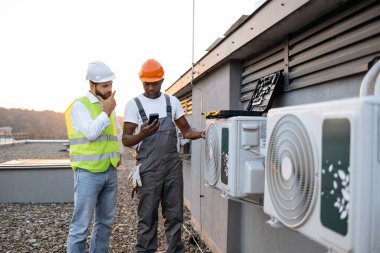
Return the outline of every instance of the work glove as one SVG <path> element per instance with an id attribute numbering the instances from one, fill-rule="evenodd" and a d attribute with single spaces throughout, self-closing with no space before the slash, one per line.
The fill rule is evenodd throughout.
<path id="1" fill-rule="evenodd" d="M 129 181 L 130 179 L 132 183 L 132 198 L 134 197 L 134 193 L 136 190 L 137 185 L 141 187 L 142 185 L 141 177 L 140 176 L 139 167 L 140 169 L 141 164 L 140 164 L 138 165 L 137 165 L 133 168 L 128 177 Z"/>

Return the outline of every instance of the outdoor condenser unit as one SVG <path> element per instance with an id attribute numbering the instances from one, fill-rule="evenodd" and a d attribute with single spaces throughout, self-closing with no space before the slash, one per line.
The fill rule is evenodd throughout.
<path id="1" fill-rule="evenodd" d="M 325 246 L 332 252 L 376 253 L 380 251 L 380 123 L 380 96 L 363 96 L 356 98 L 304 105 L 287 107 L 269 110 L 267 130 L 267 153 L 265 173 L 264 212 L 272 217 L 270 224 L 280 223 L 305 235 Z"/>
<path id="2" fill-rule="evenodd" d="M 233 197 L 243 197 L 252 194 L 262 194 L 264 189 L 264 162 L 263 145 L 265 145 L 266 121 L 265 117 L 252 117 L 238 116 L 222 119 L 208 119 L 206 122 L 207 127 L 205 161 L 205 179 L 207 184 L 215 187 L 223 191 L 223 194 Z"/>
<path id="3" fill-rule="evenodd" d="M 266 145 L 266 118 L 261 115 L 269 109 L 269 108 L 282 83 L 282 72 L 277 72 L 263 77 L 258 80 L 246 110 L 242 111 L 230 110 L 224 110 L 217 112 L 211 112 L 206 115 L 206 125 L 207 131 L 205 157 L 205 180 L 207 185 L 215 187 L 223 192 L 222 196 L 231 197 L 244 197 L 257 194 L 263 194 L 264 188 L 264 168 Z"/>

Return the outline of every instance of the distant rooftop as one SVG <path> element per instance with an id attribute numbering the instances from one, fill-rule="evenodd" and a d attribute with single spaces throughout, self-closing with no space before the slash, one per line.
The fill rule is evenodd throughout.
<path id="1" fill-rule="evenodd" d="M 0 163 L 8 162 L 13 160 L 32 159 L 69 159 L 69 155 L 66 146 L 61 142 L 47 142 L 27 142 L 12 144 L 5 145 L 0 143 Z"/>
<path id="2" fill-rule="evenodd" d="M 13 160 L 5 162 L 0 164 L 0 169 L 7 168 L 15 169 L 20 168 L 52 168 L 71 167 L 69 159 L 16 159 L 18 160 Z"/>

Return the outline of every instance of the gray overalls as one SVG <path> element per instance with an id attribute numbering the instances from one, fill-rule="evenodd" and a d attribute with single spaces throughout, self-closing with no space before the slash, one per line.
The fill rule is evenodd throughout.
<path id="1" fill-rule="evenodd" d="M 181 229 L 183 221 L 183 183 L 182 164 L 177 151 L 177 141 L 175 124 L 173 123 L 171 106 L 169 96 L 164 93 L 166 101 L 167 117 L 159 119 L 160 126 L 157 132 L 143 140 L 137 151 L 137 164 L 141 164 L 140 169 L 140 174 L 143 185 L 136 190 L 139 198 L 138 213 L 138 230 L 137 243 L 135 247 L 135 252 L 156 252 L 157 248 L 157 237 L 158 211 L 160 200 L 162 208 L 162 214 L 165 220 L 166 252 L 184 252 L 184 246 L 181 237 Z M 135 98 L 136 103 L 141 117 L 145 123 L 148 119 L 139 99 Z"/>

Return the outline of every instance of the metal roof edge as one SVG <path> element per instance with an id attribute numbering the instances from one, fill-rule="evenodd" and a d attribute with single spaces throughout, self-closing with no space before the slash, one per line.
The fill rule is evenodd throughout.
<path id="1" fill-rule="evenodd" d="M 244 22 L 240 24 L 238 28 L 220 41 L 214 48 L 203 56 L 198 62 L 194 64 L 194 76 L 192 76 L 192 67 L 187 71 L 176 81 L 172 85 L 166 89 L 166 93 L 173 95 L 175 95 L 182 89 L 191 83 L 192 80 L 196 80 L 208 71 L 216 67 L 226 61 L 231 54 L 236 51 L 250 41 L 254 39 L 271 27 L 307 3 L 313 0 L 296 0 L 284 2 L 280 0 L 274 0 L 270 1 L 267 1 L 252 13 Z M 269 16 L 271 17 L 270 22 L 260 22 L 260 20 L 264 20 Z M 273 15 L 273 10 L 276 10 L 276 15 Z M 281 11 L 277 11 L 279 7 Z"/>

